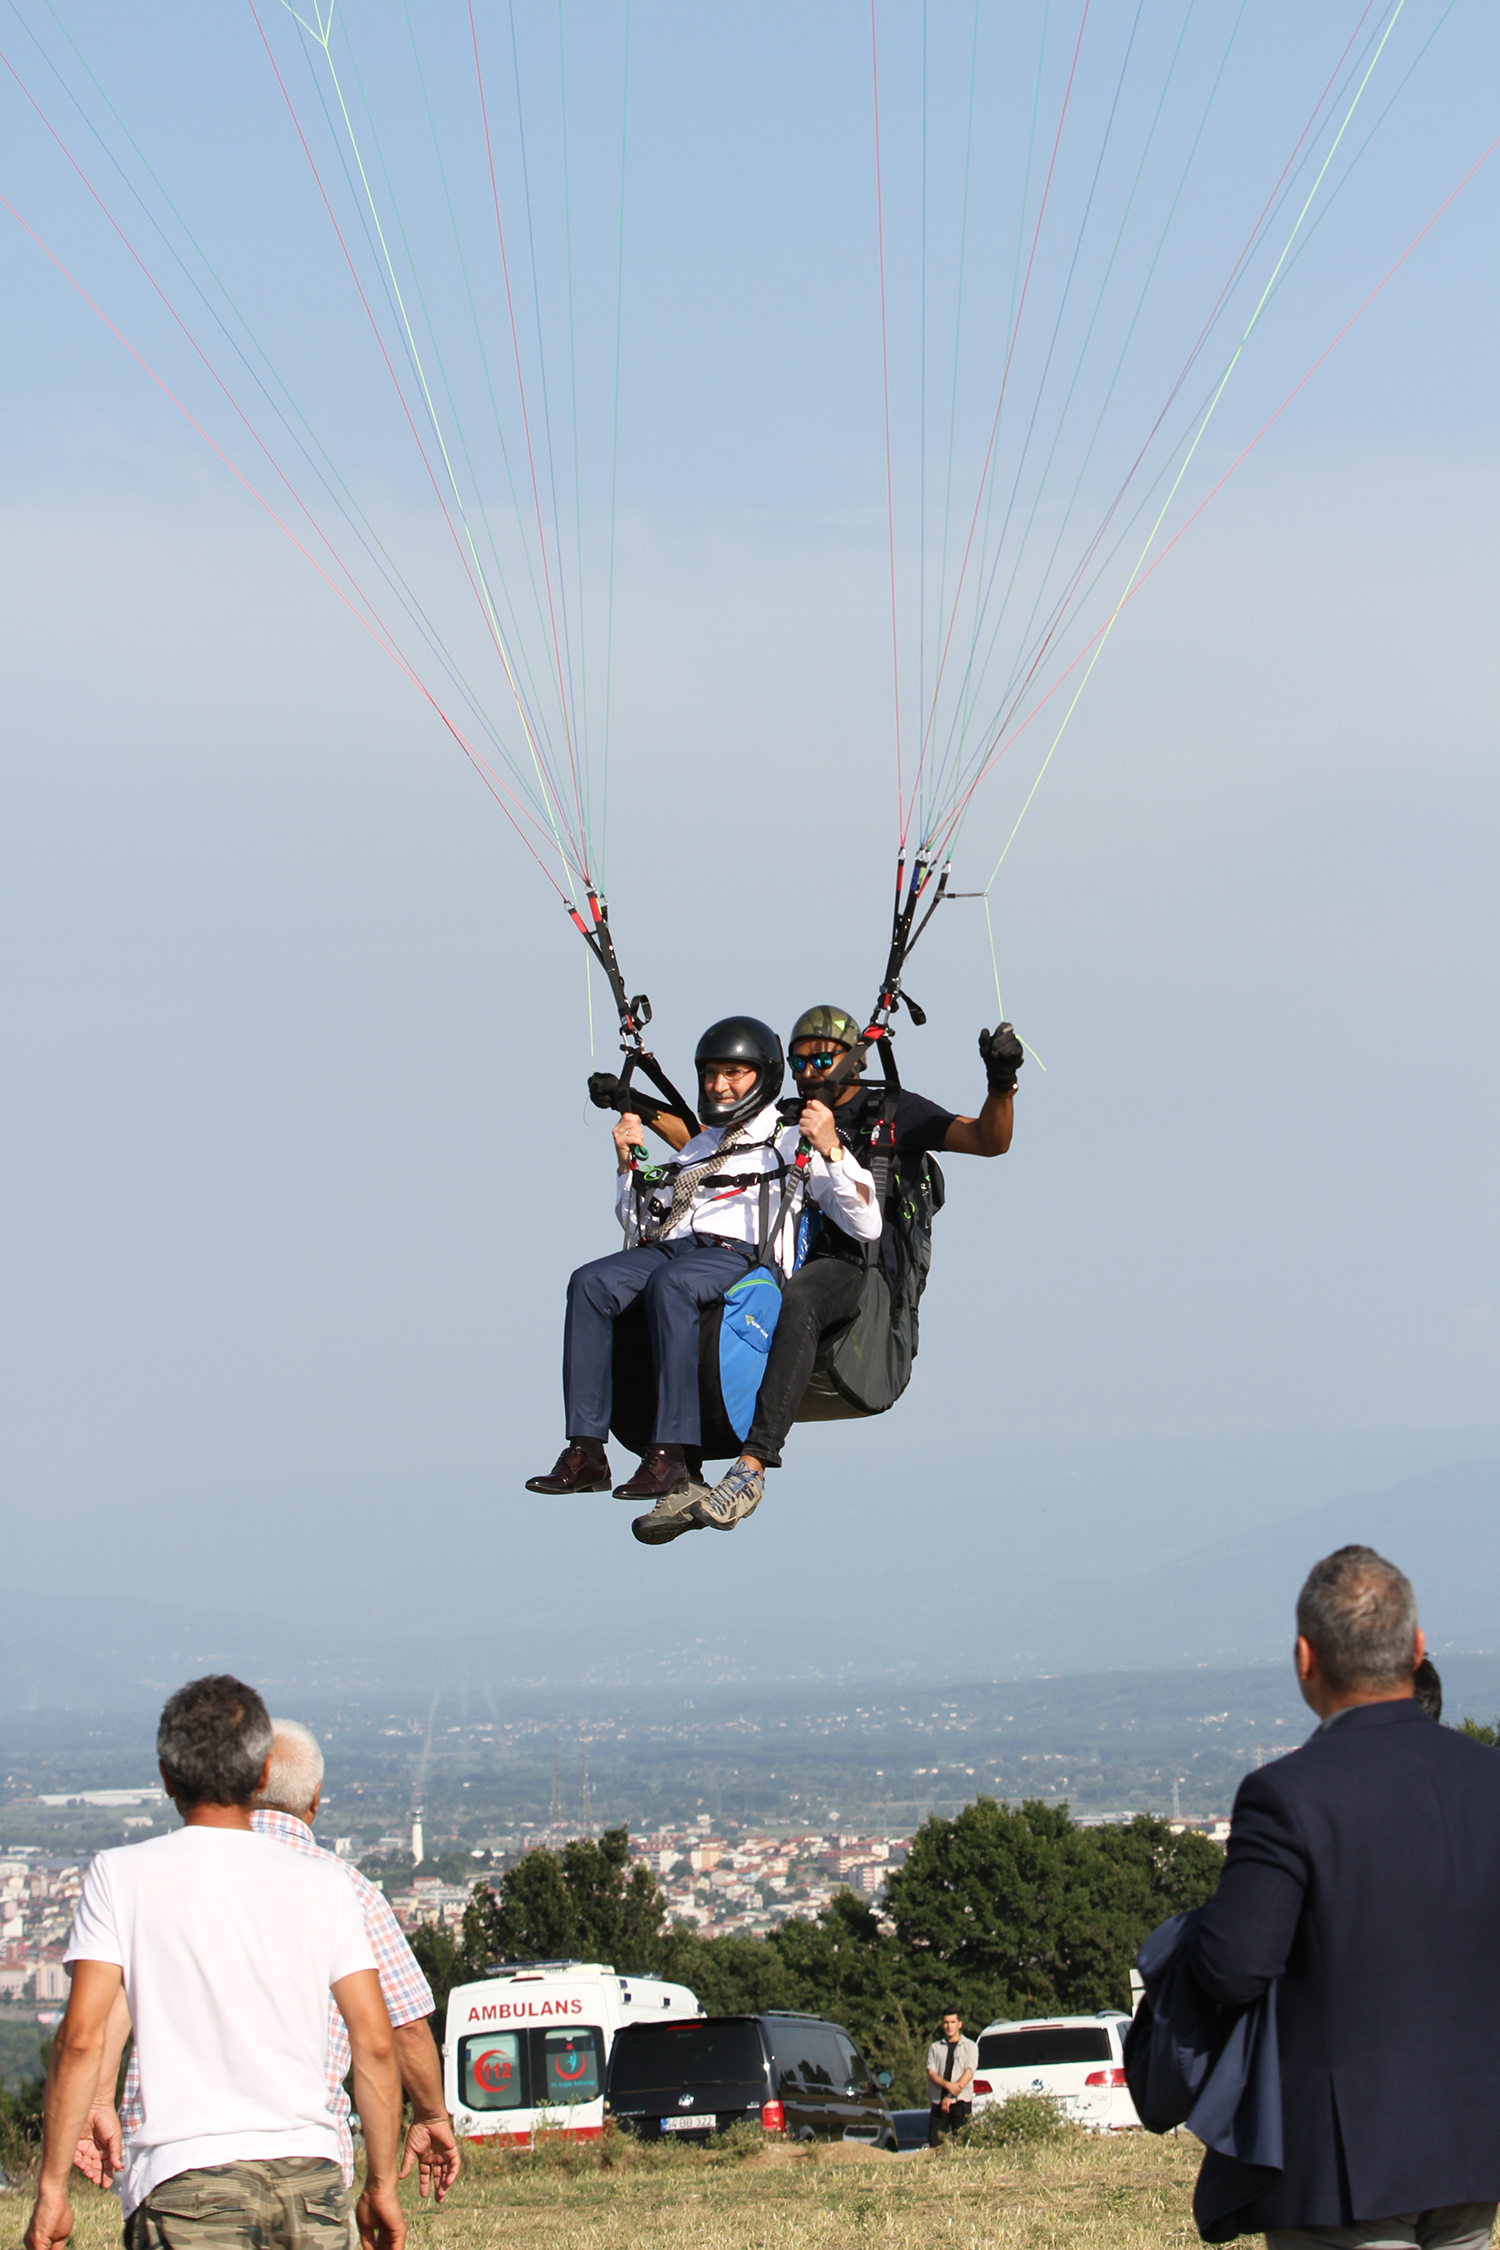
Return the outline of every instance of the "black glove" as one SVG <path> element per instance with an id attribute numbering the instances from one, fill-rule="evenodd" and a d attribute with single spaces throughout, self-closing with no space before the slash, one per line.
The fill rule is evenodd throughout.
<path id="1" fill-rule="evenodd" d="M 1001 1022 L 992 1033 L 983 1028 L 978 1037 L 979 1052 L 985 1067 L 989 1092 L 994 1095 L 1012 1092 L 1016 1084 L 1018 1072 L 1025 1058 L 1022 1044 L 1009 1022 Z"/>

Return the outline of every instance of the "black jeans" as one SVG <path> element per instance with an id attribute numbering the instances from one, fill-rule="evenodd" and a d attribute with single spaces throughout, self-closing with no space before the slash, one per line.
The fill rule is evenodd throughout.
<path id="1" fill-rule="evenodd" d="M 954 2133 L 969 2123 L 972 2109 L 971 2103 L 954 2099 L 946 2111 L 937 2103 L 932 2104 L 929 2111 L 928 2147 L 938 2147 L 943 2132 Z"/>
<path id="2" fill-rule="evenodd" d="M 757 1401 L 754 1421 L 741 1450 L 772 1468 L 781 1466 L 781 1450 L 812 1372 L 823 1331 L 851 1319 L 859 1307 L 865 1276 L 865 1266 L 830 1257 L 810 1260 L 785 1284 L 776 1331 Z"/>

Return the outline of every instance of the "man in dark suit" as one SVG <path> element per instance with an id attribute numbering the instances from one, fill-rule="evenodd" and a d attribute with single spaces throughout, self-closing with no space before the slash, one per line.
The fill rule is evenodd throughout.
<path id="1" fill-rule="evenodd" d="M 1211 2241 L 1263 2230 L 1270 2250 L 1480 2250 L 1489 2244 L 1500 2187 L 1500 1755 L 1429 1719 L 1413 1698 L 1413 1674 L 1426 1652 L 1410 1582 L 1372 1549 L 1349 1545 L 1315 1565 L 1298 1599 L 1295 1662 L 1302 1694 L 1322 1723 L 1303 1747 L 1244 1779 L 1237 1794 L 1222 1881 L 1203 1913 L 1189 1956 L 1196 1980 L 1216 2002 L 1241 2006 L 1277 1985 L 1284 2151 L 1281 2174 L 1244 2173 L 1231 2158 L 1208 2151 L 1200 2175 L 1198 2207 L 1230 2215 L 1200 2224 Z"/>

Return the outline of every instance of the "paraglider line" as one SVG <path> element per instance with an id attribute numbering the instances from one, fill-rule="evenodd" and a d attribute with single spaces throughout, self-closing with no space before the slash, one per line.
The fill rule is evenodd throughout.
<path id="1" fill-rule="evenodd" d="M 1304 144 L 1344 67 L 1376 0 L 1368 1 L 1314 106 L 1267 200 L 1255 222 L 1220 294 L 1166 399 L 1163 406 L 1095 534 L 1053 610 L 1052 619 L 1039 644 L 1010 704 L 1010 710 L 998 723 L 1002 731 L 1040 666 L 1048 648 L 1065 622 L 1065 612 L 1102 541 L 1119 507 L 1183 383 L 1201 351 L 1204 342 L 1213 329 L 1254 245 L 1263 233 L 1267 217 L 1273 208 Z M 1270 296 L 1287 255 L 1285 249 L 1269 284 L 1254 312 L 1228 369 L 1220 380 L 1208 405 L 1207 414 L 1211 416 L 1218 397 L 1249 334 Z M 1314 184 L 1314 194 L 1348 123 L 1347 116 Z M 1405 0 L 1397 0 L 1397 4 L 1374 56 L 1376 61 Z M 1309 205 L 1305 204 L 1293 229 L 1293 239 L 1300 227 Z M 979 770 L 983 773 L 989 770 L 989 754 L 986 754 Z M 1370 73 L 1368 69 L 1359 91 L 1360 95 Z M 1085 654 L 1090 642 L 1080 654 Z"/>
<path id="2" fill-rule="evenodd" d="M 333 12 L 331 6 L 328 23 L 320 42 L 356 165 L 365 199 L 375 230 L 385 271 L 428 416 L 463 528 L 464 539 L 473 563 L 472 570 L 465 564 L 471 587 L 479 604 L 492 643 L 506 673 L 523 727 L 532 746 L 533 762 L 540 780 L 542 761 L 540 747 L 536 740 L 495 607 L 474 540 L 446 441 L 441 426 L 392 261 L 342 85 L 331 51 Z M 377 155 L 381 154 L 378 134 L 366 100 L 366 110 Z M 567 864 L 561 841 L 554 822 L 554 835 L 560 859 Z M 350 53 L 356 81 L 364 92 L 351 45 Z M 441 352 L 434 332 L 433 342 L 441 373 Z M 419 303 L 422 299 L 419 277 L 416 282 Z M 398 207 L 395 211 L 396 224 L 401 225 Z M 248 0 L 254 16 L 254 0 Z M 581 837 L 582 822 L 580 813 L 579 829 Z"/>
<path id="3" fill-rule="evenodd" d="M 983 902 L 999 1015 L 1004 1019 L 1004 1006 L 998 969 L 998 961 L 987 890 L 977 894 L 948 894 L 952 896 L 980 896 Z M 1045 1075 L 1047 1067 L 1033 1047 L 1023 1039 L 1020 1043 Z"/>
<path id="4" fill-rule="evenodd" d="M 248 6 L 349 271 L 384 362 L 466 575 L 488 623 L 488 613 L 422 442 L 375 317 L 331 205 L 283 77 L 252 0 L 246 0 Z M 490 627 L 543 783 L 543 799 L 559 853 L 565 857 L 548 799 L 556 794 L 550 775 L 545 773 L 536 740 L 502 639 Z"/>
<path id="5" fill-rule="evenodd" d="M 960 706 L 954 717 L 933 788 L 934 795 L 941 785 L 952 743 L 953 735 L 968 695 L 969 680 L 977 647 L 977 633 L 989 604 L 1005 543 L 1015 508 L 1025 464 L 1028 458 L 1050 371 L 1083 244 L 1103 164 L 1113 129 L 1145 1 L 1139 0 L 1104 133 L 1060 300 L 1025 437 L 1018 455 L 1012 489 L 996 544 L 994 559 L 976 618 L 975 644 L 970 653 L 959 690 Z M 1051 453 L 1037 488 L 1026 530 L 1021 539 L 1020 546 L 1000 614 L 1002 619 L 1022 558 L 1025 554 L 1050 469 L 1052 457 Z M 1078 378 L 1076 371 L 1063 408 L 1063 421 L 1067 415 Z M 1085 354 L 1093 325 L 1092 319 L 1084 344 Z M 1053 452 L 1057 441 L 1054 437 Z M 996 633 L 1000 622 L 997 618 Z M 1107 287 L 1108 270 L 1105 279 Z"/>
<path id="6" fill-rule="evenodd" d="M 30 27 L 23 27 L 189 284 L 359 543 L 497 749 L 516 769 L 497 729 L 410 586 L 349 489 L 232 296 L 49 0 L 48 11 L 132 150 L 221 294 L 321 461 L 315 457 L 234 333 L 154 214 Z M 353 575 L 280 468 L 276 470 L 347 577 Z M 262 440 L 256 439 L 276 467 Z"/>
<path id="7" fill-rule="evenodd" d="M 895 733 L 898 792 L 898 822 L 900 841 L 904 848 L 908 818 L 902 777 L 901 720 L 892 462 L 885 264 L 884 252 L 876 0 L 870 3 L 877 235 L 880 292 L 885 451 L 886 456 Z"/>
<path id="8" fill-rule="evenodd" d="M 545 356 L 523 110 L 519 76 L 519 60 L 512 0 L 509 16 L 517 108 L 518 134 L 532 276 L 544 429 L 548 461 L 556 556 L 558 563 L 558 597 L 562 619 L 562 646 L 556 649 L 556 626 L 554 621 L 554 640 L 575 795 L 581 831 L 584 826 L 577 750 L 567 596 L 558 507 L 558 495 L 550 417 L 550 397 L 545 368 Z"/>
<path id="9" fill-rule="evenodd" d="M 516 371 L 541 552 L 552 637 L 562 699 L 565 733 L 573 775 L 575 800 L 581 804 L 556 619 L 542 513 L 509 272 L 503 225 L 501 218 L 491 136 L 472 2 L 468 0 L 468 11 L 486 149 Z M 588 871 L 587 851 L 584 847 L 584 868 Z"/>
<path id="10" fill-rule="evenodd" d="M 1009 376 L 1069 106 L 1091 0 L 1084 0 L 1084 6 L 1026 269 L 1003 368 L 999 396 L 980 477 L 974 510 L 954 593 L 953 604 L 934 681 L 932 709 L 935 715 L 973 540 L 978 524 L 989 466 L 996 444 Z M 914 806 L 932 727 L 931 718 L 923 728 L 919 760 L 912 793 Z"/>
<path id="11" fill-rule="evenodd" d="M 608 796 L 612 698 L 612 664 L 616 550 L 621 349 L 623 322 L 623 274 L 625 227 L 625 199 L 630 37 L 630 0 L 626 0 L 624 28 L 619 235 L 617 263 L 617 312 L 615 346 L 609 557 L 606 636 L 603 761 L 600 854 L 602 862 L 607 844 Z"/>
<path id="12" fill-rule="evenodd" d="M 1132 601 L 1234 474 L 1284 414 L 1313 377 L 1500 145 L 1499 135 L 1487 147 L 1412 241 L 1311 365 L 1267 421 L 1233 461 L 1153 562 L 1144 570 L 1112 612 L 1036 706 L 1005 740 L 993 748 L 940 833 L 950 834 L 980 782 L 1060 690 L 1072 672 L 1107 635 L 1123 608 Z M 1040 771 L 989 880 L 993 882 L 1041 776 Z"/>
<path id="13" fill-rule="evenodd" d="M 7 198 L 0 194 L 0 206 L 7 210 L 66 281 L 247 492 L 429 704 L 470 761 L 554 889 L 563 894 L 504 799 L 512 795 L 460 732 L 415 672 L 372 608 L 368 617 L 355 604 L 179 398 Z M 526 819 L 535 819 L 513 798 Z"/>

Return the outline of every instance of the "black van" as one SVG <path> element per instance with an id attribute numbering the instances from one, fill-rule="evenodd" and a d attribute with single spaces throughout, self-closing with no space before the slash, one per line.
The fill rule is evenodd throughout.
<path id="1" fill-rule="evenodd" d="M 872 2074 L 846 2031 L 820 2018 L 788 2012 L 769 2012 L 625 2026 L 615 2036 L 608 2067 L 606 2116 L 645 2139 L 673 2135 L 700 2141 L 746 2118 L 794 2139 L 853 2139 L 895 2151 L 898 2137 L 881 2089 L 890 2083 L 889 2073 Z"/>

